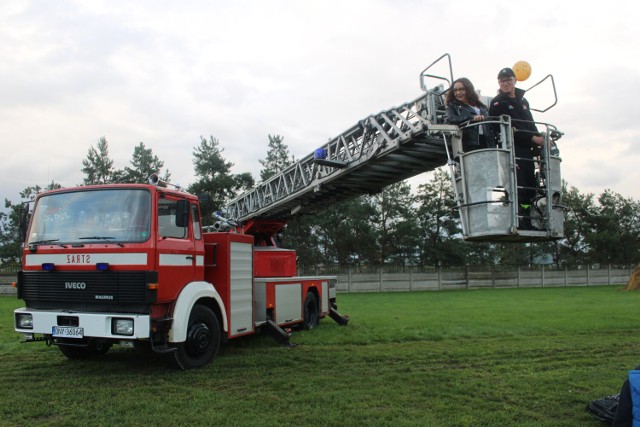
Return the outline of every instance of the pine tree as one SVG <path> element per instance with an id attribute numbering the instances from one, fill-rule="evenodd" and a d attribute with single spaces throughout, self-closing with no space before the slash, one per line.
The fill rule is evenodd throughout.
<path id="1" fill-rule="evenodd" d="M 444 168 L 439 168 L 434 171 L 433 179 L 428 183 L 419 186 L 418 197 L 418 221 L 422 241 L 421 254 L 421 260 L 423 264 L 432 265 L 460 265 L 465 263 L 466 250 L 461 239 L 461 229 L 459 220 L 453 212 L 456 205 L 450 178 Z"/>
<path id="2" fill-rule="evenodd" d="M 260 173 L 261 180 L 264 181 L 282 171 L 295 162 L 294 158 L 289 153 L 287 145 L 283 143 L 284 136 L 276 135 L 268 135 L 269 141 L 267 155 L 265 159 L 259 161 L 263 168 Z"/>
<path id="3" fill-rule="evenodd" d="M 140 142 L 134 149 L 132 159 L 130 162 L 132 167 L 126 166 L 122 172 L 122 176 L 118 178 L 117 182 L 136 183 L 147 183 L 150 175 L 156 173 L 161 180 L 168 182 L 170 178 L 170 172 L 167 170 L 164 175 L 161 175 L 162 168 L 164 167 L 164 162 L 159 159 L 153 152 L 151 148 L 146 148 L 144 143 Z"/>
<path id="4" fill-rule="evenodd" d="M 254 180 L 250 173 L 230 174 L 233 163 L 226 161 L 222 155 L 223 149 L 219 148 L 219 140 L 212 136 L 208 139 L 201 136 L 200 144 L 194 148 L 193 155 L 194 170 L 198 180 L 189 186 L 188 191 L 199 196 L 201 200 L 201 207 L 203 215 L 203 225 L 210 225 L 213 221 L 211 214 L 216 211 L 222 209 L 226 203 L 240 191 L 250 188 L 254 185 Z"/>
<path id="5" fill-rule="evenodd" d="M 377 231 L 378 260 L 379 264 L 392 263 L 398 265 L 414 264 L 417 260 L 417 248 L 419 244 L 418 238 L 419 236 L 417 220 L 413 208 L 415 198 L 411 193 L 411 188 L 409 184 L 403 181 L 386 187 L 382 192 L 372 197 L 376 210 L 375 226 Z"/>
<path id="6" fill-rule="evenodd" d="M 96 149 L 92 145 L 88 151 L 86 159 L 82 160 L 83 167 L 81 171 L 85 174 L 84 185 L 88 185 L 105 184 L 113 182 L 113 175 L 114 171 L 113 166 L 113 160 L 109 159 L 108 148 L 108 142 L 104 136 L 99 139 Z"/>

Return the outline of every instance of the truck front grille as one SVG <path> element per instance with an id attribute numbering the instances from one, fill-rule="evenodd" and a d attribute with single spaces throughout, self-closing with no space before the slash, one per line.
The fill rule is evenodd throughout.
<path id="1" fill-rule="evenodd" d="M 157 279 L 157 273 L 144 271 L 107 271 L 103 272 L 51 271 L 24 271 L 19 274 L 18 282 L 19 298 L 23 299 L 30 308 L 67 308 L 71 310 L 97 310 L 115 311 L 127 308 L 138 307 L 138 311 L 147 311 L 146 306 L 155 301 L 155 292 L 149 290 L 147 285 Z"/>

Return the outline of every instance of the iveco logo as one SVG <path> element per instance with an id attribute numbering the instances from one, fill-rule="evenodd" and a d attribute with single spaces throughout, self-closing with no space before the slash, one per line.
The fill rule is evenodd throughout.
<path id="1" fill-rule="evenodd" d="M 86 289 L 86 283 L 84 282 L 65 282 L 65 289 Z"/>

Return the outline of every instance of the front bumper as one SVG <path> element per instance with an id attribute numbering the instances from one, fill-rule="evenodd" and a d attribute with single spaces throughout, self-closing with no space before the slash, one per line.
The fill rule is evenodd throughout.
<path id="1" fill-rule="evenodd" d="M 51 335 L 54 326 L 75 326 L 83 329 L 83 337 L 90 338 L 131 339 L 148 339 L 150 336 L 150 316 L 137 314 L 125 313 L 97 313 L 69 312 L 49 310 L 37 310 L 25 308 L 14 309 L 14 325 L 16 332 L 27 334 L 36 334 Z M 114 319 L 131 319 L 134 326 L 132 335 L 126 335 L 114 334 L 113 327 Z M 32 317 L 32 328 L 23 328 L 18 326 L 17 317 L 20 315 L 28 315 L 29 313 Z"/>

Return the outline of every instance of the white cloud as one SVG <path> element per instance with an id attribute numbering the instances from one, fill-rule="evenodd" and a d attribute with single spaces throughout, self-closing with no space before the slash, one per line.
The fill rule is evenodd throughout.
<path id="1" fill-rule="evenodd" d="M 638 39 L 630 2 L 618 2 L 615 9 L 587 3 L 577 7 L 551 1 L 525 2 L 345 1 L 158 1 L 9 1 L 0 4 L 0 146 L 4 154 L 0 159 L 2 196 L 15 199 L 22 188 L 55 180 L 67 186 L 82 182 L 81 161 L 101 136 L 106 136 L 117 168 L 127 166 L 135 145 L 142 141 L 165 163 L 175 181 L 185 185 L 193 181 L 192 151 L 201 136 L 217 136 L 236 173 L 251 171 L 257 178 L 260 167 L 258 160 L 266 155 L 267 134 L 282 134 L 293 155 L 300 158 L 368 115 L 420 96 L 418 76 L 423 68 L 446 51 L 452 54 L 454 75 L 469 77 L 485 96 L 495 93 L 497 70 L 523 59 L 533 64 L 532 82 L 552 72 L 558 89 L 559 104 L 536 119 L 556 124 L 566 135 L 561 141 L 564 177 L 583 192 L 600 193 L 606 188 L 640 200 L 640 171 L 634 150 L 640 129 L 633 118 L 640 62 L 634 54 Z"/>

